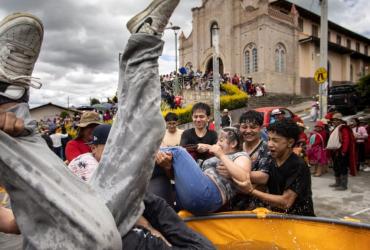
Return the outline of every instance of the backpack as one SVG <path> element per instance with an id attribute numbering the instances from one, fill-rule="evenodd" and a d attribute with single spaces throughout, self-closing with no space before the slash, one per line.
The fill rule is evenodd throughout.
<path id="1" fill-rule="evenodd" d="M 327 143 L 327 147 L 325 147 L 329 150 L 336 150 L 341 148 L 342 144 L 340 136 L 340 128 L 344 125 L 338 125 L 330 135 L 329 139 Z"/>

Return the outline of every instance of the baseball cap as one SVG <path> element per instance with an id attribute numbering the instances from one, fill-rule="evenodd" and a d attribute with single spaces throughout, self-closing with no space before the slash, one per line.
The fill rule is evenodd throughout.
<path id="1" fill-rule="evenodd" d="M 271 114 L 272 116 L 275 115 L 282 114 L 282 111 L 279 109 L 276 109 L 272 110 Z"/>
<path id="2" fill-rule="evenodd" d="M 111 125 L 105 124 L 101 124 L 94 128 L 92 133 L 93 137 L 93 140 L 87 144 L 99 145 L 97 144 L 106 144 L 110 131 L 111 127 Z"/>

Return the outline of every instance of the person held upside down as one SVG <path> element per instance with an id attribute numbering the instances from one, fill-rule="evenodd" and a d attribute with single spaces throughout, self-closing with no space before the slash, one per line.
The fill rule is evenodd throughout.
<path id="1" fill-rule="evenodd" d="M 216 169 L 218 165 L 223 165 L 229 170 L 231 177 L 237 180 L 245 182 L 250 181 L 249 175 L 251 170 L 251 162 L 248 156 L 245 152 L 241 152 L 241 141 L 239 133 L 237 129 L 232 127 L 226 127 L 221 132 L 216 145 L 201 145 L 206 147 L 210 153 L 214 154 L 215 156 L 203 162 L 201 169 L 188 152 L 184 149 L 180 147 L 161 148 L 162 152 L 170 153 L 172 157 L 172 166 L 174 174 L 177 202 L 181 209 L 187 210 L 196 215 L 201 215 L 207 213 L 214 212 L 218 210 L 232 198 L 238 192 L 232 180 L 221 176 Z"/>

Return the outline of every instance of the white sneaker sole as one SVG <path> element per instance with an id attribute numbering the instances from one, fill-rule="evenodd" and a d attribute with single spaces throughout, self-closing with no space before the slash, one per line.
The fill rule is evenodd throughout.
<path id="1" fill-rule="evenodd" d="M 142 11 L 129 20 L 127 24 L 127 27 L 131 34 L 132 33 L 136 33 L 138 28 L 140 27 L 141 22 L 143 22 L 146 18 L 150 16 L 150 15 L 153 11 L 155 9 L 160 5 L 165 2 L 167 1 L 165 0 L 154 0 Z"/>
<path id="2" fill-rule="evenodd" d="M 0 23 L 0 31 L 3 29 L 7 29 L 6 25 L 12 26 L 15 24 L 11 22 L 15 20 L 16 19 L 20 19 L 16 21 L 20 24 L 22 24 L 23 20 L 28 19 L 27 21 L 28 23 L 30 18 L 31 19 L 34 25 L 39 29 L 41 36 L 41 41 L 43 40 L 44 32 L 44 26 L 41 21 L 40 19 L 33 15 L 26 13 L 18 12 L 20 13 L 15 13 L 11 14 L 3 19 Z"/>

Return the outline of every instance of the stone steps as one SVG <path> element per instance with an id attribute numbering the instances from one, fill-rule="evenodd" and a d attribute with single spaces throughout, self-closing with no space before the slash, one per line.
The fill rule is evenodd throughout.
<path id="1" fill-rule="evenodd" d="M 212 104 L 213 102 L 213 91 L 203 91 L 187 90 L 183 90 L 182 95 L 184 98 L 184 105 L 193 104 L 199 102 L 204 102 L 208 104 Z"/>
<path id="2" fill-rule="evenodd" d="M 270 93 L 266 96 L 258 97 L 253 96 L 248 99 L 248 107 L 249 109 L 253 109 L 262 107 L 281 106 L 288 106 L 304 102 L 305 101 L 311 100 L 311 98 L 310 97 L 306 97 L 289 95 Z"/>
<path id="3" fill-rule="evenodd" d="M 267 96 L 258 97 L 250 96 L 248 100 L 248 108 L 253 109 L 261 107 L 278 106 L 288 106 L 301 103 L 312 99 L 309 97 L 296 96 L 284 94 L 268 93 Z M 212 106 L 213 104 L 213 91 L 205 91 L 187 90 L 183 90 L 182 95 L 184 98 L 184 106 L 189 104 L 193 104 L 199 102 L 204 102 Z"/>

